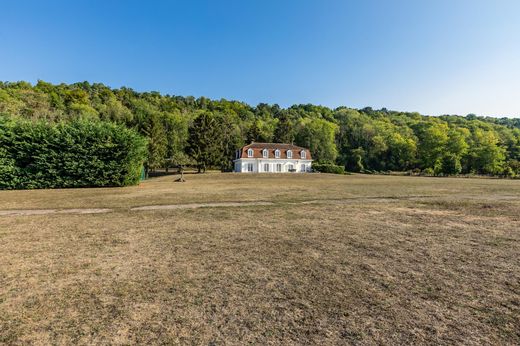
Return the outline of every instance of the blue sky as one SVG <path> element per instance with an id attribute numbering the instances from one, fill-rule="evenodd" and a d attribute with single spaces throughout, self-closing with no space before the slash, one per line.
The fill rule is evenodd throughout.
<path id="1" fill-rule="evenodd" d="M 367 106 L 419 112 L 432 115 L 472 113 L 497 116 L 520 116 L 520 0 L 357 0 L 311 0 L 127 1 L 42 1 L 6 0 L 0 5 L 0 80 L 37 82 L 38 78 L 55 83 L 84 81 L 101 82 L 113 87 L 128 86 L 140 91 L 156 90 L 164 93 L 240 100 L 255 105 L 260 102 L 277 103 L 283 106 L 299 103 L 313 103 L 334 107 L 342 105 L 359 108 Z"/>

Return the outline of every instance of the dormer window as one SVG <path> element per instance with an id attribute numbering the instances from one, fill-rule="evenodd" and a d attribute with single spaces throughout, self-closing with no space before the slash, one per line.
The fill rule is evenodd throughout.
<path id="1" fill-rule="evenodd" d="M 268 151 L 267 149 L 263 149 L 262 154 L 263 158 L 268 158 Z"/>
<path id="2" fill-rule="evenodd" d="M 306 153 L 303 149 L 301 152 L 301 159 L 306 159 Z"/>
<path id="3" fill-rule="evenodd" d="M 248 149 L 247 153 L 248 157 L 253 157 L 254 151 L 253 153 L 253 149 Z"/>
<path id="4" fill-rule="evenodd" d="M 287 152 L 287 157 L 288 159 L 292 159 L 292 152 L 293 151 L 289 150 Z"/>
<path id="5" fill-rule="evenodd" d="M 276 149 L 275 152 L 275 158 L 280 158 L 280 150 Z"/>

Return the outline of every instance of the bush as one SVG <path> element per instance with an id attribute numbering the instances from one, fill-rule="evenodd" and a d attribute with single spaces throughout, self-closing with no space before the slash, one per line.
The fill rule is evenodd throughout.
<path id="1" fill-rule="evenodd" d="M 516 177 L 520 176 L 520 161 L 516 160 L 510 160 L 504 170 L 504 175 L 508 177 Z"/>
<path id="2" fill-rule="evenodd" d="M 312 170 L 324 173 L 340 174 L 344 174 L 345 170 L 343 166 L 340 166 L 332 164 L 326 163 L 317 163 L 312 165 Z"/>
<path id="3" fill-rule="evenodd" d="M 140 177 L 141 168 L 146 156 L 146 140 L 132 130 L 108 122 L 81 120 L 64 123 L 50 124 L 42 122 L 33 122 L 0 116 L 0 189 L 24 189 L 70 187 L 123 186 L 138 184 Z"/>
<path id="4" fill-rule="evenodd" d="M 426 168 L 422 171 L 422 175 L 429 176 L 434 176 L 434 169 L 430 167 L 427 168 Z"/>
<path id="5" fill-rule="evenodd" d="M 457 175 L 461 173 L 462 171 L 462 167 L 460 157 L 456 155 L 447 153 L 443 158 L 442 167 L 444 173 L 451 175 Z"/>

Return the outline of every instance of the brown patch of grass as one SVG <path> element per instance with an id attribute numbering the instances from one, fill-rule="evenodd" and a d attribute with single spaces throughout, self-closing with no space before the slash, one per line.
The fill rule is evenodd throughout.
<path id="1" fill-rule="evenodd" d="M 168 176 L 147 180 L 138 186 L 122 188 L 67 189 L 14 191 L 0 191 L 0 210 L 10 209 L 87 208 L 126 208 L 146 205 L 196 203 L 211 203 L 225 201 L 256 201 L 260 200 L 289 202 L 322 199 L 350 199 L 368 198 L 415 199 L 439 197 L 460 200 L 467 199 L 517 201 L 520 194 L 520 180 L 439 178 L 357 175 L 346 176 L 323 174 L 289 174 L 280 176 L 276 174 L 229 174 L 188 175 L 186 183 L 174 183 L 175 176 Z"/>
<path id="2" fill-rule="evenodd" d="M 1 207 L 59 208 L 114 207 L 113 213 L 88 215 L 64 214 L 0 217 L 0 343 L 125 344 L 133 343 L 248 344 L 518 344 L 520 340 L 520 242 L 519 198 L 503 199 L 519 190 L 516 181 L 458 179 L 450 194 L 451 180 L 425 178 L 317 175 L 282 177 L 239 176 L 230 174 L 189 177 L 193 184 L 170 184 L 167 177 L 147 182 L 138 188 L 121 189 L 44 191 L 0 192 Z M 273 200 L 273 205 L 213 208 L 130 211 L 128 207 L 141 205 L 253 200 Z M 292 204 L 318 199 L 322 201 Z"/>

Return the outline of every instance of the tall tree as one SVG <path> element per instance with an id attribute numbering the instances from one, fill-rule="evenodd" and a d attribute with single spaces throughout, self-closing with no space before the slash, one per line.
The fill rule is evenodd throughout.
<path id="1" fill-rule="evenodd" d="M 167 141 L 166 132 L 160 116 L 156 113 L 152 113 L 146 118 L 146 122 L 141 131 L 148 137 L 148 153 L 147 168 L 152 171 L 158 168 L 164 167 L 164 161 L 166 157 L 167 147 Z"/>
<path id="2" fill-rule="evenodd" d="M 222 155 L 222 144 L 218 120 L 211 112 L 204 112 L 195 118 L 189 129 L 188 145 L 187 146 L 188 153 L 197 163 L 198 172 L 205 172 L 209 165 L 219 165 Z"/>
<path id="3" fill-rule="evenodd" d="M 294 141 L 295 137 L 293 123 L 286 112 L 282 112 L 279 117 L 277 125 L 274 134 L 274 142 L 283 143 L 291 143 Z"/>
<path id="4" fill-rule="evenodd" d="M 484 131 L 479 129 L 475 131 L 473 138 L 474 143 L 470 153 L 472 170 L 478 173 L 487 174 L 501 174 L 504 167 L 505 161 L 505 153 L 506 151 L 504 147 L 499 146 L 498 136 L 492 131 Z"/>
<path id="5" fill-rule="evenodd" d="M 258 120 L 255 120 L 251 125 L 247 133 L 247 139 L 246 139 L 248 143 L 256 142 L 260 142 L 261 140 L 261 131 L 260 127 L 259 122 Z"/>
<path id="6" fill-rule="evenodd" d="M 322 119 L 316 118 L 312 119 L 305 119 L 300 121 L 296 136 L 296 143 L 301 146 L 309 148 L 312 156 L 314 160 L 326 162 L 334 162 L 337 156 L 337 150 L 334 142 L 337 125 Z"/>
<path id="7" fill-rule="evenodd" d="M 164 120 L 167 142 L 165 164 L 166 171 L 171 166 L 177 166 L 186 164 L 187 162 L 185 153 L 188 139 L 188 122 L 189 118 L 176 112 L 177 113 L 166 113 Z"/>
<path id="8" fill-rule="evenodd" d="M 220 141 L 220 151 L 221 155 L 220 160 L 220 167 L 222 171 L 233 171 L 233 160 L 235 157 L 236 150 L 241 147 L 244 143 L 240 134 L 240 130 L 235 117 L 223 114 L 219 114 L 217 118 L 218 122 Z"/>
<path id="9" fill-rule="evenodd" d="M 419 123 L 416 127 L 416 133 L 419 139 L 419 146 L 418 146 L 420 161 L 422 168 L 432 168 L 441 161 L 448 141 L 448 127 L 446 123 L 431 120 L 427 122 Z"/>

